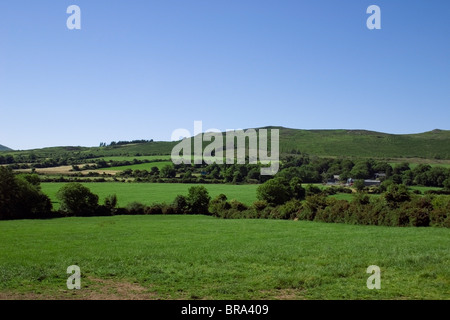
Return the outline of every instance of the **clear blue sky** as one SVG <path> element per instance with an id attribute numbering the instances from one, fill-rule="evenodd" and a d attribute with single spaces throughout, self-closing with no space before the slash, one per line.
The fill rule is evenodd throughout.
<path id="1" fill-rule="evenodd" d="M 0 143 L 15 149 L 65 145 L 97 146 L 101 142 L 137 139 L 170 140 L 172 130 L 186 128 L 192 132 L 194 120 L 203 120 L 203 129 L 216 128 L 221 130 L 275 125 L 305 129 L 366 129 L 391 133 L 413 133 L 450 128 L 450 1 L 312 0 L 132 0 L 9 0 L 0 2 Z M 66 8 L 74 3 L 81 8 L 81 30 L 68 30 Z M 368 30 L 366 8 L 373 3 L 381 8 L 381 30 Z"/>

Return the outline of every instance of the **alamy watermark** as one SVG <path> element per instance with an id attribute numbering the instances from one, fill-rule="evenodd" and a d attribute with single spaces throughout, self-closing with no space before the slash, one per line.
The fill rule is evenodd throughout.
<path id="1" fill-rule="evenodd" d="M 81 289 L 81 271 L 78 265 L 72 265 L 67 268 L 67 274 L 71 274 L 68 278 L 66 283 L 69 290 L 77 289 Z"/>
<path id="2" fill-rule="evenodd" d="M 367 14 L 371 14 L 371 16 L 367 19 L 366 24 L 367 28 L 370 30 L 378 29 L 377 30 L 381 29 L 381 10 L 379 6 L 375 5 L 371 5 L 367 8 L 366 12 Z"/>
<path id="3" fill-rule="evenodd" d="M 366 273 L 372 274 L 373 275 L 369 276 L 366 282 L 367 288 L 370 289 L 381 289 L 381 271 L 379 267 L 375 265 L 372 265 L 367 268 Z"/>
<path id="4" fill-rule="evenodd" d="M 75 5 L 71 5 L 67 8 L 66 13 L 71 15 L 67 18 L 66 25 L 69 30 L 81 30 L 81 10 L 79 6 Z M 366 13 L 372 15 L 366 20 L 366 25 L 369 30 L 377 29 L 377 30 L 381 29 L 381 10 L 379 6 L 375 5 L 371 5 L 366 9 Z"/>
<path id="5" fill-rule="evenodd" d="M 261 164 L 261 175 L 274 175 L 278 172 L 279 166 L 279 129 L 270 129 L 270 156 L 268 150 L 268 129 L 226 130 L 224 139 L 223 133 L 217 129 L 211 129 L 207 130 L 203 134 L 202 125 L 202 121 L 194 121 L 194 133 L 193 137 L 188 129 L 177 129 L 172 132 L 172 141 L 179 141 L 182 136 L 184 138 L 172 149 L 171 158 L 173 163 L 177 165 L 182 164 L 213 164 L 211 163 L 223 164 L 224 160 L 228 164 L 246 164 L 247 153 L 248 155 L 248 164 Z M 203 142 L 210 142 L 204 149 Z M 248 149 L 246 142 L 248 138 Z"/>
<path id="6" fill-rule="evenodd" d="M 71 15 L 67 18 L 66 25 L 69 30 L 80 30 L 81 28 L 81 10 L 79 6 L 75 5 L 72 5 L 67 8 L 66 13 Z"/>

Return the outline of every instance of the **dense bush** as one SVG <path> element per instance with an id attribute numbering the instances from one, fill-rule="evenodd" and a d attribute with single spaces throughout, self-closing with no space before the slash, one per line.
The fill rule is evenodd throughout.
<path id="1" fill-rule="evenodd" d="M 346 222 L 346 214 L 348 211 L 350 205 L 348 201 L 344 200 L 338 200 L 330 197 L 327 201 L 327 206 L 321 210 L 317 212 L 314 219 L 317 221 L 328 222 L 342 223 Z"/>
<path id="2" fill-rule="evenodd" d="M 292 199 L 284 204 L 275 208 L 271 211 L 271 218 L 280 219 L 284 219 L 288 220 L 289 219 L 291 220 L 297 218 L 297 216 L 299 212 L 302 207 L 302 205 L 301 201 L 294 199 Z"/>
<path id="3" fill-rule="evenodd" d="M 308 196 L 306 197 L 306 201 L 304 202 L 302 207 L 298 215 L 298 218 L 302 220 L 308 220 L 312 221 L 315 219 L 316 215 L 319 211 L 324 209 L 327 205 L 327 197 L 321 194 L 315 194 L 317 195 Z"/>
<path id="4" fill-rule="evenodd" d="M 98 206 L 98 196 L 92 193 L 88 188 L 83 185 L 79 183 L 73 183 L 65 184 L 57 193 L 57 197 L 60 201 L 60 211 L 63 212 L 69 216 L 94 216 Z"/>
<path id="5" fill-rule="evenodd" d="M 355 193 L 352 201 L 343 200 L 327 197 L 322 193 L 307 196 L 306 201 L 291 200 L 283 204 L 274 206 L 263 200 L 255 201 L 250 208 L 235 201 L 228 202 L 226 196 L 220 195 L 211 201 L 210 210 L 215 216 L 223 218 L 253 218 L 276 219 L 295 219 L 333 223 L 343 223 L 365 225 L 373 225 L 396 226 L 404 227 L 409 226 L 422 227 L 427 226 L 450 227 L 450 198 L 445 196 L 419 196 L 410 194 L 402 187 L 391 185 L 387 193 L 379 197 L 370 197 L 365 193 Z"/>
<path id="6" fill-rule="evenodd" d="M 209 211 L 212 215 L 220 217 L 222 213 L 231 208 L 231 205 L 227 202 L 227 198 L 225 194 L 221 194 L 219 195 L 213 199 L 211 201 L 209 205 Z"/>
<path id="7" fill-rule="evenodd" d="M 274 178 L 257 187 L 257 196 L 258 200 L 263 200 L 267 201 L 270 205 L 279 205 L 283 204 L 292 198 L 292 194 L 291 189 L 287 181 L 283 178 Z"/>
<path id="8" fill-rule="evenodd" d="M 297 177 L 292 178 L 289 182 L 287 179 L 278 177 L 267 181 L 259 186 L 257 189 L 257 196 L 258 200 L 262 200 L 273 206 L 281 205 L 292 199 L 300 200 L 304 199 L 306 194 L 308 194 L 306 189 L 302 187 L 301 179 Z M 309 188 L 317 188 L 315 187 L 309 186 Z M 320 189 L 318 188 L 318 189 L 320 193 Z"/>
<path id="9" fill-rule="evenodd" d="M 4 167 L 0 167 L 0 219 L 4 220 L 9 219 L 41 218 L 43 217 L 51 217 L 52 204 L 49 198 L 41 192 L 39 179 L 36 175 L 28 176 L 15 176 L 11 169 Z"/>
<path id="10" fill-rule="evenodd" d="M 207 190 L 204 186 L 193 186 L 188 189 L 188 194 L 186 198 L 187 203 L 189 208 L 189 213 L 194 214 L 209 214 L 208 209 L 209 203 L 211 199 Z"/>
<path id="11" fill-rule="evenodd" d="M 177 195 L 175 199 L 174 198 L 173 207 L 174 209 L 177 214 L 185 214 L 189 213 L 189 206 L 187 200 L 187 198 L 183 195 Z"/>
<path id="12" fill-rule="evenodd" d="M 146 211 L 147 207 L 141 203 L 137 202 L 131 202 L 126 206 L 127 214 L 134 215 L 139 215 L 148 214 Z"/>
<path id="13" fill-rule="evenodd" d="M 104 205 L 106 209 L 107 209 L 113 214 L 115 211 L 118 203 L 118 199 L 116 194 L 112 194 L 112 195 L 107 196 L 104 201 Z"/>

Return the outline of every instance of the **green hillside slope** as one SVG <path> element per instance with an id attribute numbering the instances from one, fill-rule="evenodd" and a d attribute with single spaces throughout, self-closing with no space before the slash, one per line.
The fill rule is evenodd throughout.
<path id="1" fill-rule="evenodd" d="M 0 144 L 0 151 L 10 151 L 11 149 L 7 147 Z"/>
<path id="2" fill-rule="evenodd" d="M 416 134 L 391 134 L 362 130 L 305 130 L 280 127 L 263 127 L 267 129 L 280 129 L 280 154 L 300 153 L 321 156 L 329 156 L 389 158 L 402 158 L 450 159 L 450 130 L 437 130 Z M 39 157 L 48 157 L 82 155 L 97 156 L 126 156 L 149 155 L 169 155 L 176 142 L 159 141 L 161 142 L 153 142 L 104 147 L 57 147 L 10 152 L 15 155 L 32 153 Z M 210 142 L 204 142 L 203 147 L 207 146 Z"/>
<path id="3" fill-rule="evenodd" d="M 369 157 L 418 157 L 425 158 L 450 159 L 450 131 L 446 130 L 435 130 L 428 132 L 417 134 L 391 134 L 362 130 L 300 130 L 296 129 L 280 128 L 280 153 L 289 153 L 295 150 L 319 156 L 346 156 Z"/>

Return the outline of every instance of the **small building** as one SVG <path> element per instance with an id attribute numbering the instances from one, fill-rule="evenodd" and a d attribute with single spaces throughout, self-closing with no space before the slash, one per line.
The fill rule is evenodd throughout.
<path id="1" fill-rule="evenodd" d="M 367 186 L 379 186 L 381 183 L 381 181 L 377 180 L 364 180 L 364 185 Z"/>
<path id="2" fill-rule="evenodd" d="M 339 183 L 339 175 L 333 175 L 333 177 L 328 179 L 327 180 L 326 184 L 331 185 L 335 185 Z"/>

